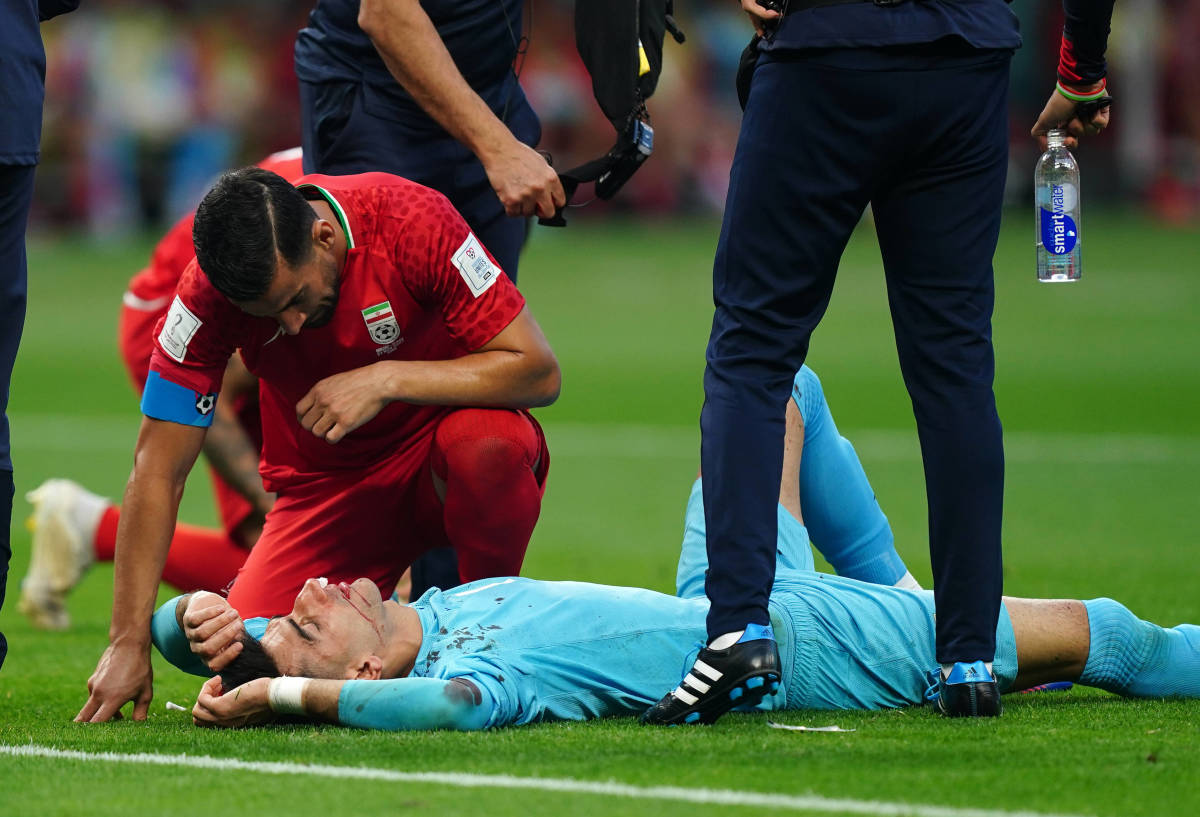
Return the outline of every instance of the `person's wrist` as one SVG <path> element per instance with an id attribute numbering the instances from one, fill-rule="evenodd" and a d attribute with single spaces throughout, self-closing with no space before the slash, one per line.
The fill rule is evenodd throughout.
<path id="1" fill-rule="evenodd" d="M 148 652 L 151 644 L 151 635 L 148 626 L 139 630 L 110 630 L 110 646 L 119 649 L 136 649 Z"/>
<path id="2" fill-rule="evenodd" d="M 301 715 L 305 713 L 304 704 L 304 693 L 311 679 L 286 676 L 271 679 L 268 686 L 268 706 L 276 714 L 288 714 Z"/>
<path id="3" fill-rule="evenodd" d="M 1091 83 L 1074 83 L 1066 82 L 1060 77 L 1056 84 L 1056 92 L 1062 96 L 1074 102 L 1087 102 L 1102 98 L 1107 95 L 1107 86 L 1106 77 Z"/>
<path id="4" fill-rule="evenodd" d="M 500 125 L 499 129 L 492 129 L 471 148 L 473 152 L 483 165 L 487 168 L 497 163 L 503 163 L 520 154 L 522 148 L 526 146 L 522 143 L 504 126 L 497 119 L 496 124 Z"/>
<path id="5" fill-rule="evenodd" d="M 405 394 L 404 377 L 405 367 L 403 361 L 385 360 L 375 364 L 382 372 L 382 376 L 378 380 L 378 397 L 382 402 L 384 406 L 403 399 Z"/>

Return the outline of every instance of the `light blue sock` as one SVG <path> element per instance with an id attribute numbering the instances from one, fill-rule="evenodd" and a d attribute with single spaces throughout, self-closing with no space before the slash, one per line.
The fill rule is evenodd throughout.
<path id="1" fill-rule="evenodd" d="M 1102 598 L 1083 602 L 1089 617 L 1090 650 L 1080 683 L 1131 697 L 1154 698 L 1200 698 L 1200 627 L 1187 624 L 1168 629 L 1140 619 L 1122 605 L 1110 599 Z"/>
<path id="2" fill-rule="evenodd" d="M 801 511 L 813 543 L 841 576 L 878 584 L 893 585 L 907 574 L 907 568 L 895 548 L 890 524 L 881 509 L 852 444 L 839 433 L 825 398 L 819 379 L 811 369 L 804 365 L 794 380 L 792 396 L 804 419 L 805 430 L 800 472 Z"/>

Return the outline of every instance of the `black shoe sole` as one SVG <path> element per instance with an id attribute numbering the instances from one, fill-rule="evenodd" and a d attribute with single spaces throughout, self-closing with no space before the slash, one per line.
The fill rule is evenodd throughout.
<path id="1" fill-rule="evenodd" d="M 708 691 L 698 695 L 696 703 L 688 705 L 670 692 L 641 716 L 640 722 L 645 725 L 712 724 L 731 709 L 740 706 L 756 706 L 767 696 L 778 691 L 781 675 L 778 669 L 779 661 L 777 646 L 774 641 L 769 641 L 769 654 L 764 645 L 756 647 L 747 658 L 753 669 L 743 672 L 731 681 L 725 678 L 713 683 Z M 705 648 L 697 658 L 716 668 L 733 662 L 727 651 L 719 655 Z M 746 642 L 745 648 L 755 642 Z"/>

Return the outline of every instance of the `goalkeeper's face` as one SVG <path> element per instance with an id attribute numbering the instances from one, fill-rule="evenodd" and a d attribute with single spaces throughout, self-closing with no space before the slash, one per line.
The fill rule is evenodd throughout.
<path id="1" fill-rule="evenodd" d="M 332 584 L 323 579 L 309 579 L 298 594 L 291 614 L 270 621 L 262 639 L 262 645 L 284 674 L 314 678 L 349 679 L 379 677 L 379 656 L 384 654 L 386 619 L 379 590 L 371 580 L 363 578 L 351 583 Z"/>

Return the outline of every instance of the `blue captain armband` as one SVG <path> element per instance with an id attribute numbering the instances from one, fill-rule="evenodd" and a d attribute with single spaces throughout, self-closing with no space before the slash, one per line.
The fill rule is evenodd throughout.
<path id="1" fill-rule="evenodd" d="M 218 397 L 217 392 L 201 393 L 175 383 L 163 377 L 157 372 L 151 370 L 147 379 L 141 402 L 141 411 L 146 417 L 187 425 L 206 428 L 212 425 L 214 411 Z"/>

